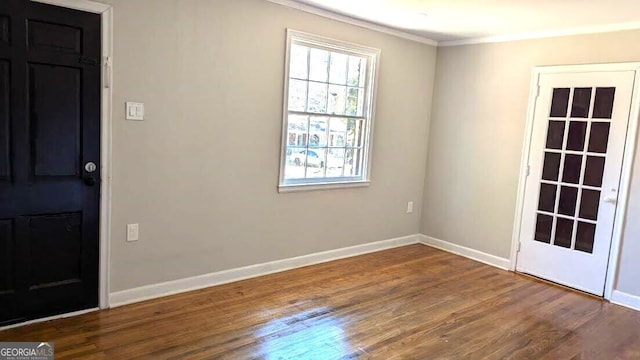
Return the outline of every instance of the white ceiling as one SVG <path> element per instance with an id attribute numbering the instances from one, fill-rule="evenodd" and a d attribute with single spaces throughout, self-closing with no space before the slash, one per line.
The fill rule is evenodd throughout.
<path id="1" fill-rule="evenodd" d="M 504 37 L 525 34 L 559 32 L 581 32 L 630 28 L 640 28 L 640 0 L 295 0 L 295 2 L 312 6 L 319 9 L 403 31 L 407 33 L 434 40 L 447 42 L 490 37 Z"/>

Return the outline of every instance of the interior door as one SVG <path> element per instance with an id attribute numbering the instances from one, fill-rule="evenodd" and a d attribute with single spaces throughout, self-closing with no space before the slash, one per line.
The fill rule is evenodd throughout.
<path id="1" fill-rule="evenodd" d="M 0 5 L 0 325 L 98 306 L 100 122 L 100 16 L 23 0 L 1 0 Z"/>
<path id="2" fill-rule="evenodd" d="M 603 295 L 612 235 L 627 129 L 630 113 L 635 72 L 631 71 L 612 72 L 567 73 L 542 74 L 539 79 L 539 95 L 536 101 L 529 162 L 530 173 L 526 180 L 522 225 L 520 235 L 520 250 L 517 260 L 517 270 L 601 296 Z"/>

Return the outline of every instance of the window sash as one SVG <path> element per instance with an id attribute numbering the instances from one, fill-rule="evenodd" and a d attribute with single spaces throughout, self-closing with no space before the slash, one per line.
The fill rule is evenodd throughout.
<path id="1" fill-rule="evenodd" d="M 320 37 L 288 29 L 287 56 L 285 72 L 284 107 L 280 178 L 279 188 L 302 186 L 319 186 L 344 184 L 348 186 L 358 183 L 368 185 L 370 169 L 371 140 L 373 128 L 374 96 L 377 74 L 377 64 L 380 52 L 379 50 Z M 290 58 L 292 45 L 298 45 L 340 54 L 362 58 L 366 67 L 362 82 L 355 86 L 350 86 L 347 79 L 346 84 L 331 82 L 330 68 L 331 64 L 330 54 L 327 65 L 327 81 L 309 80 L 311 63 L 308 52 L 307 59 L 307 78 L 290 76 L 291 67 Z M 334 85 L 360 89 L 362 96 L 362 115 L 335 114 L 329 111 L 328 100 L 325 111 L 311 111 L 289 110 L 289 100 L 290 80 L 297 80 L 322 84 L 327 86 Z M 327 118 L 326 140 L 323 146 L 310 144 L 310 137 L 311 132 L 307 124 L 305 145 L 289 145 L 289 117 L 292 115 Z M 325 167 L 322 171 L 323 177 L 309 177 L 307 164 L 304 165 L 304 177 L 298 178 L 286 178 L 286 171 L 289 158 L 288 152 L 292 149 L 322 150 L 324 154 Z M 329 142 L 330 132 L 329 118 L 346 119 L 353 119 L 362 123 L 358 126 L 361 133 L 356 135 L 357 142 L 348 146 L 345 138 L 344 146 L 331 146 Z M 343 159 L 342 176 L 336 176 L 326 177 L 328 169 L 326 163 L 329 159 L 329 152 L 334 149 L 344 150 Z M 345 174 L 345 166 L 347 162 L 347 154 L 349 150 L 353 151 L 353 168 L 349 171 L 355 171 L 359 175 L 351 175 Z M 305 110 L 308 110 L 309 95 L 308 88 L 305 97 Z M 347 62 L 347 76 L 349 67 Z M 346 103 L 344 113 L 347 107 Z"/>

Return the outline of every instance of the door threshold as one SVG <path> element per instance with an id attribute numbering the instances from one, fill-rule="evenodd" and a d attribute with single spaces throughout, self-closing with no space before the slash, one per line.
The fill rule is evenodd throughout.
<path id="1" fill-rule="evenodd" d="M 600 296 L 590 293 L 577 289 L 573 288 L 569 286 L 558 283 L 526 273 L 516 271 L 515 273 L 521 276 L 525 277 L 554 286 L 563 288 L 567 290 L 588 296 L 593 298 L 601 300 L 605 300 L 603 296 Z"/>
<path id="2" fill-rule="evenodd" d="M 59 319 L 73 317 L 93 312 L 101 310 L 96 306 L 95 308 L 86 309 L 52 316 L 30 320 L 18 323 L 0 327 L 0 331 L 2 331 L 10 329 L 24 326 L 44 322 Z"/>

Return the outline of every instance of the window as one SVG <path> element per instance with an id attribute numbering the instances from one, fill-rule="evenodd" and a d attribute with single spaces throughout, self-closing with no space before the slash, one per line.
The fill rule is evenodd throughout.
<path id="1" fill-rule="evenodd" d="M 374 98 L 374 86 L 379 50 L 337 41 L 289 30 L 287 34 L 287 65 L 285 77 L 283 133 L 280 178 L 280 191 L 295 190 L 322 187 L 334 187 L 367 185 L 369 180 L 369 165 Z"/>

